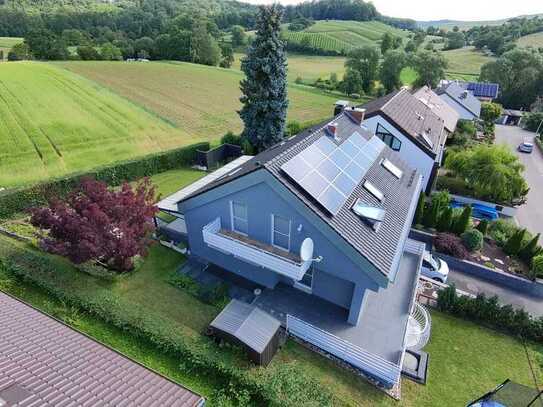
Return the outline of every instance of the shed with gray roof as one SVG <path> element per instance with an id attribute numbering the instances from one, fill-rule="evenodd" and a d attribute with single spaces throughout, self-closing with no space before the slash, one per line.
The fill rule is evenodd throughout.
<path id="1" fill-rule="evenodd" d="M 267 366 L 271 361 L 279 346 L 280 340 L 280 322 L 269 314 L 252 305 L 233 299 L 210 324 L 213 335 L 219 338 L 229 340 L 241 345 L 245 348 L 251 360 L 258 365 Z"/>

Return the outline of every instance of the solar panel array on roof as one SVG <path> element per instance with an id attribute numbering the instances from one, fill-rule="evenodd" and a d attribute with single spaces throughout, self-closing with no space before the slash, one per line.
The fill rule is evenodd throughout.
<path id="1" fill-rule="evenodd" d="M 385 145 L 378 137 L 373 137 L 367 142 L 359 133 L 355 132 L 341 144 L 337 145 L 326 136 L 320 138 L 314 143 L 296 156 L 281 166 L 282 170 L 329 212 L 334 216 L 338 212 L 382 151 Z"/>
<path id="2" fill-rule="evenodd" d="M 467 89 L 473 92 L 474 96 L 481 97 L 496 98 L 498 93 L 499 85 L 495 83 L 481 83 L 471 82 L 467 84 Z"/>

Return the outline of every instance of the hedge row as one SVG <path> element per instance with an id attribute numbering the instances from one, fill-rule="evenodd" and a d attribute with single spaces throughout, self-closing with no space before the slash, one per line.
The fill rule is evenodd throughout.
<path id="1" fill-rule="evenodd" d="M 515 335 L 527 340 L 531 340 L 539 343 L 543 342 L 543 317 L 535 318 L 522 309 L 515 309 L 510 305 L 501 305 L 498 301 L 498 296 L 487 297 L 483 294 L 479 294 L 476 298 L 465 296 L 461 296 L 456 293 L 456 288 L 453 284 L 438 293 L 437 305 L 439 310 L 460 317 L 478 322 L 489 327 Z"/>
<path id="2" fill-rule="evenodd" d="M 24 248 L 16 244 L 2 240 L 0 244 L 0 267 L 11 274 L 48 292 L 52 297 L 83 310 L 130 334 L 147 341 L 161 350 L 178 358 L 182 369 L 187 370 L 196 375 L 203 375 L 214 378 L 230 395 L 234 389 L 246 399 L 242 404 L 237 396 L 239 405 L 297 406 L 306 403 L 311 405 L 332 406 L 332 396 L 329 390 L 303 371 L 297 364 L 280 363 L 264 369 L 251 367 L 245 356 L 235 349 L 220 348 L 211 340 L 187 328 L 150 314 L 140 305 L 132 302 L 128 303 L 124 299 L 112 294 L 105 288 L 100 290 L 84 289 L 74 284 L 74 279 L 78 278 L 74 273 L 63 271 L 51 258 L 36 251 Z"/>
<path id="3" fill-rule="evenodd" d="M 100 167 L 88 172 L 82 172 L 25 187 L 7 190 L 0 192 L 0 219 L 7 218 L 32 207 L 46 204 L 51 197 L 63 197 L 77 186 L 81 178 L 89 176 L 113 186 L 119 185 L 125 181 L 132 181 L 146 176 L 150 176 L 162 172 L 183 167 L 196 162 L 197 150 L 209 150 L 209 143 L 205 142 L 180 148 L 148 155 L 138 159 L 124 161 L 111 165 Z"/>

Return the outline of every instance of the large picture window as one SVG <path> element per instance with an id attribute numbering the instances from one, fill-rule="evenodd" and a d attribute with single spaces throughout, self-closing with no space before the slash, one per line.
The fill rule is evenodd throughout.
<path id="1" fill-rule="evenodd" d="M 231 201 L 231 218 L 232 230 L 241 234 L 248 235 L 248 216 L 247 205 L 239 202 Z"/>
<path id="2" fill-rule="evenodd" d="M 287 251 L 291 250 L 290 249 L 290 242 L 291 222 L 290 220 L 278 215 L 272 215 L 271 222 L 272 220 L 272 245 Z"/>
<path id="3" fill-rule="evenodd" d="M 398 152 L 401 148 L 401 141 L 399 140 L 394 136 L 385 128 L 380 124 L 378 124 L 377 127 L 376 131 L 376 135 L 387 145 L 392 149 Z"/>

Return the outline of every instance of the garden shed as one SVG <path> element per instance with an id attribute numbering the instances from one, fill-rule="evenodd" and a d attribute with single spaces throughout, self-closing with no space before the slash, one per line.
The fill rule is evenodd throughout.
<path id="1" fill-rule="evenodd" d="M 255 306 L 233 299 L 210 324 L 212 335 L 216 337 L 242 346 L 246 351 L 250 359 L 257 365 L 267 366 L 273 358 L 279 346 L 280 340 L 280 321 Z"/>

